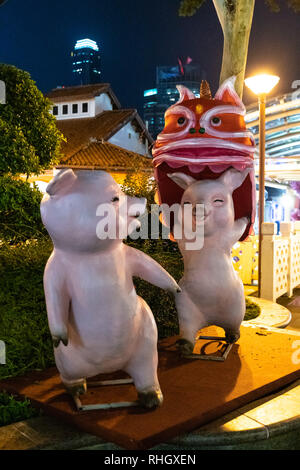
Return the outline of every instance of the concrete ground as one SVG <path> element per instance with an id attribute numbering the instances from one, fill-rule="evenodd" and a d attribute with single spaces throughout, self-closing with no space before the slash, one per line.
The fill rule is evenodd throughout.
<path id="1" fill-rule="evenodd" d="M 287 327 L 290 330 L 300 331 L 300 288 L 296 288 L 293 293 L 293 297 L 291 297 L 283 296 L 278 299 L 277 298 L 277 303 L 289 309 L 292 315 L 292 317 L 291 321 Z"/>
<path id="2" fill-rule="evenodd" d="M 296 331 L 300 331 L 300 288 L 295 288 L 293 292 L 293 296 L 289 298 L 286 294 L 282 296 L 277 299 L 276 303 L 286 308 L 291 312 L 292 316 L 290 323 L 286 327 L 287 329 Z M 245 295 L 253 297 L 257 297 L 258 292 L 256 286 L 244 286 Z"/>

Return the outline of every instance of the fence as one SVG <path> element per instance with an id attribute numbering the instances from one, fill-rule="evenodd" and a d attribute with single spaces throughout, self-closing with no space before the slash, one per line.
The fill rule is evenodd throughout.
<path id="1" fill-rule="evenodd" d="M 234 269 L 237 271 L 244 284 L 249 285 L 253 284 L 258 281 L 258 236 L 250 236 L 247 240 L 243 242 L 239 242 L 234 245 L 232 249 L 232 257 Z"/>
<path id="2" fill-rule="evenodd" d="M 285 223 L 281 223 L 280 228 L 281 235 L 275 235 L 277 229 L 275 223 L 264 223 L 262 229 L 263 236 L 262 245 L 262 268 L 261 291 L 261 297 L 274 301 L 279 297 L 284 294 L 292 296 L 294 288 L 300 284 L 300 222 L 290 223 Z"/>
<path id="3" fill-rule="evenodd" d="M 274 223 L 264 223 L 262 230 L 263 234 L 262 249 L 262 270 L 261 293 L 262 298 L 274 301 L 283 294 L 293 296 L 293 289 L 300 284 L 300 222 L 289 223 L 285 222 L 280 224 L 280 235 L 276 235 L 278 226 Z M 238 273 L 245 285 L 257 284 L 258 278 L 258 236 L 250 236 L 247 241 L 237 243 L 233 246 L 232 253 L 233 266 Z"/>

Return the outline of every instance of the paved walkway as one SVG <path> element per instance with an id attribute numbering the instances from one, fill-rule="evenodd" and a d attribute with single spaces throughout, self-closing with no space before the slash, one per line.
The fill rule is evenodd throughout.
<path id="1" fill-rule="evenodd" d="M 300 288 L 296 288 L 293 293 L 293 297 L 290 298 L 286 296 L 283 296 L 278 299 L 277 298 L 277 303 L 289 309 L 291 313 L 292 316 L 291 321 L 288 326 L 288 329 L 298 331 L 300 331 Z M 293 305 L 294 302 L 295 304 L 295 300 L 298 300 L 299 305 Z"/>

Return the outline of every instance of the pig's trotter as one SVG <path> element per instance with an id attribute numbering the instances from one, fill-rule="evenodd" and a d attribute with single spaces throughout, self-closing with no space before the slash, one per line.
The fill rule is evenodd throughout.
<path id="1" fill-rule="evenodd" d="M 69 384 L 64 383 L 64 385 L 68 393 L 73 396 L 77 396 L 85 394 L 87 391 L 87 387 L 86 380 L 84 379 L 80 380 L 73 383 L 67 383 Z"/>
<path id="2" fill-rule="evenodd" d="M 66 347 L 68 344 L 68 340 L 67 336 L 52 335 L 52 342 L 54 347 L 57 348 L 61 341 Z"/>
<path id="3" fill-rule="evenodd" d="M 138 395 L 138 400 L 141 406 L 148 409 L 153 409 L 158 407 L 162 405 L 163 400 L 163 396 L 161 390 L 151 390 L 153 391 L 143 392 L 139 392 Z"/>
<path id="4" fill-rule="evenodd" d="M 190 342 L 190 341 L 183 338 L 180 338 L 176 343 L 177 348 L 179 349 L 181 354 L 183 357 L 188 356 L 189 356 L 194 353 L 193 352 L 194 348 L 194 344 Z"/>
<path id="5" fill-rule="evenodd" d="M 226 330 L 225 333 L 226 342 L 230 344 L 232 344 L 236 342 L 240 337 L 240 332 L 238 331 Z"/>

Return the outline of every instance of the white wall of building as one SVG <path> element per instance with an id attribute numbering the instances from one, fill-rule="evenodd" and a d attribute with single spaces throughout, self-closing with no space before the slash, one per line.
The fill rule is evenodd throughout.
<path id="1" fill-rule="evenodd" d="M 58 106 L 58 113 L 55 117 L 59 120 L 68 119 L 85 118 L 89 118 L 94 117 L 104 111 L 114 109 L 110 98 L 108 94 L 102 93 L 101 95 L 91 99 L 81 100 L 72 100 L 67 102 L 57 103 L 53 102 L 53 106 Z M 83 106 L 84 102 L 88 104 L 88 111 L 83 113 Z M 68 105 L 68 110 L 67 114 L 63 114 L 63 107 Z M 75 114 L 73 111 L 73 104 L 77 106 L 78 111 Z M 53 109 L 51 111 L 53 114 Z"/>
<path id="2" fill-rule="evenodd" d="M 107 141 L 111 143 L 118 146 L 134 152 L 146 156 L 150 156 L 147 146 L 147 139 L 145 145 L 140 139 L 140 135 L 134 128 L 131 123 L 128 123 L 123 127 Z"/>
<path id="3" fill-rule="evenodd" d="M 113 106 L 110 98 L 108 94 L 104 93 L 103 93 L 99 96 L 95 97 L 95 115 L 97 115 L 104 111 L 109 110 L 113 110 Z"/>
<path id="4" fill-rule="evenodd" d="M 57 120 L 69 119 L 84 118 L 89 118 L 95 116 L 95 102 L 94 98 L 89 100 L 74 100 L 66 102 L 58 103 L 53 102 L 53 108 L 56 106 L 58 107 L 58 114 L 55 116 Z M 73 113 L 73 104 L 77 106 L 77 113 Z M 87 102 L 87 112 L 83 112 L 83 107 Z M 64 106 L 67 106 L 67 112 L 65 115 L 63 112 Z M 53 114 L 53 109 L 51 111 Z"/>

